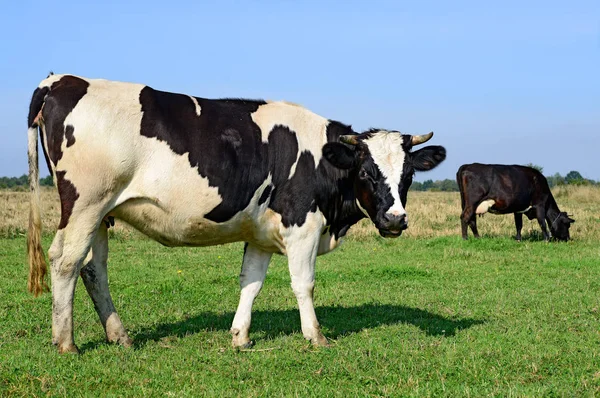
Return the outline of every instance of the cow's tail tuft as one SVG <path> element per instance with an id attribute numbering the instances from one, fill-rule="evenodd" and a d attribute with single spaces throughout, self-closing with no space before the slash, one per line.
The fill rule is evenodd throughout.
<path id="1" fill-rule="evenodd" d="M 48 88 L 38 88 L 34 92 L 30 106 L 28 125 L 28 152 L 29 174 L 30 198 L 30 210 L 27 243 L 29 266 L 28 289 L 36 297 L 44 292 L 49 290 L 45 280 L 45 276 L 47 272 L 47 265 L 41 242 L 41 225 L 40 204 L 39 181 L 38 150 L 38 125 L 45 96 L 48 92 Z"/>

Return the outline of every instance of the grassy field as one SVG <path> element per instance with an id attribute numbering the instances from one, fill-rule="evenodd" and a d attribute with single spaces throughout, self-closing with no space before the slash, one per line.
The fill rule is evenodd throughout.
<path id="1" fill-rule="evenodd" d="M 332 347 L 327 349 L 314 348 L 302 339 L 296 301 L 290 287 L 285 257 L 274 257 L 264 287 L 254 306 L 252 337 L 257 343 L 254 350 L 238 352 L 230 348 L 230 326 L 239 296 L 237 276 L 242 257 L 242 244 L 203 248 L 169 249 L 143 238 L 118 224 L 110 243 L 109 271 L 113 298 L 134 343 L 133 350 L 107 344 L 95 312 L 82 284 L 78 284 L 75 302 L 75 339 L 83 354 L 59 356 L 50 342 L 51 297 L 47 294 L 36 300 L 26 292 L 25 226 L 27 209 L 24 193 L 0 192 L 0 262 L 0 396 L 81 396 L 407 396 L 600 396 L 600 189 L 573 187 L 553 191 L 560 207 L 577 219 L 571 230 L 572 242 L 547 244 L 541 240 L 538 223 L 525 221 L 523 243 L 514 242 L 513 216 L 488 216 L 478 219 L 483 239 L 462 241 L 459 236 L 459 199 L 456 193 L 410 193 L 408 207 L 411 226 L 404 236 L 395 240 L 379 239 L 367 224 L 359 225 L 341 248 L 317 260 L 316 312 Z M 44 192 L 44 226 L 50 234 L 58 220 L 56 194 Z M 47 234 L 43 243 L 48 247 L 52 236 Z"/>

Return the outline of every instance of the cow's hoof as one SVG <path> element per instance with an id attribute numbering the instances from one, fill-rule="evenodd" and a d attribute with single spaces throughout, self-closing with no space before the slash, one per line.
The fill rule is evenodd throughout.
<path id="1" fill-rule="evenodd" d="M 109 333 L 106 340 L 110 343 L 117 343 L 122 346 L 125 347 L 131 347 L 133 344 L 133 342 L 126 332 L 122 331 L 124 332 L 118 333 L 114 333 L 116 334 Z"/>
<path id="2" fill-rule="evenodd" d="M 130 336 L 124 336 L 118 340 L 118 343 L 122 346 L 126 348 L 129 348 L 133 346 L 133 342 L 131 338 L 128 337 Z"/>
<path id="3" fill-rule="evenodd" d="M 241 350 L 250 349 L 254 347 L 255 343 L 254 341 L 250 340 L 249 341 L 241 345 L 236 346 L 234 347 L 238 350 Z"/>
<path id="4" fill-rule="evenodd" d="M 330 344 L 325 336 L 321 333 L 318 333 L 320 334 L 316 337 L 310 339 L 311 343 L 315 346 L 324 347 L 330 347 Z"/>
<path id="5" fill-rule="evenodd" d="M 254 346 L 254 342 L 249 339 L 247 330 L 243 333 L 237 328 L 232 328 L 230 331 L 233 337 L 232 340 L 232 347 L 235 349 L 246 349 L 250 348 Z"/>
<path id="6" fill-rule="evenodd" d="M 75 354 L 79 354 L 79 350 L 76 345 L 72 344 L 73 345 L 61 346 L 59 344 L 58 350 L 60 355 L 61 354 L 70 353 Z"/>

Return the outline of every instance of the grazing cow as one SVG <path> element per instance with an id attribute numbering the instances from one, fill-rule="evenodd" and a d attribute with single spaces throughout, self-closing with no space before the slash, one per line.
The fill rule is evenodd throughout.
<path id="1" fill-rule="evenodd" d="M 537 218 L 546 241 L 550 239 L 546 226 L 547 221 L 553 237 L 565 241 L 569 239 L 569 226 L 575 221 L 568 217 L 567 213 L 560 211 L 552 195 L 546 179 L 539 171 L 529 167 L 514 165 L 492 165 L 475 163 L 461 166 L 457 173 L 457 182 L 460 190 L 462 211 L 461 218 L 462 237 L 467 240 L 467 225 L 469 225 L 475 237 L 479 237 L 476 222 L 476 215 L 482 215 L 489 211 L 493 214 L 504 214 L 513 213 L 517 232 L 515 240 L 521 241 L 522 217 L 524 213 L 530 220 Z"/>
<path id="2" fill-rule="evenodd" d="M 51 75 L 33 92 L 28 121 L 31 203 L 28 248 L 30 265 L 29 288 L 36 296 L 47 289 L 44 280 L 46 266 L 40 242 L 37 141 L 39 132 L 46 160 L 55 180 L 61 203 L 61 219 L 49 252 L 53 298 L 52 337 L 60 352 L 78 352 L 73 339 L 73 293 L 80 274 L 105 330 L 107 340 L 128 346 L 132 343 L 112 303 L 107 280 L 108 226 L 113 217 L 124 221 L 165 246 L 206 246 L 238 241 L 246 242 L 240 276 L 241 298 L 231 328 L 234 348 L 252 344 L 248 336 L 253 302 L 262 287 L 272 253 L 287 254 L 292 288 L 298 301 L 303 335 L 317 345 L 327 345 L 316 318 L 313 303 L 316 256 L 333 250 L 352 225 L 368 216 L 384 237 L 398 237 L 408 225 L 405 204 L 414 172 L 432 169 L 445 159 L 445 148 L 431 145 L 411 153 L 411 148 L 430 139 L 433 134 L 411 136 L 388 130 L 370 130 L 357 135 L 350 127 L 324 118 L 291 103 L 232 99 L 213 100 L 160 91 L 144 85 L 82 78 L 70 75 Z"/>

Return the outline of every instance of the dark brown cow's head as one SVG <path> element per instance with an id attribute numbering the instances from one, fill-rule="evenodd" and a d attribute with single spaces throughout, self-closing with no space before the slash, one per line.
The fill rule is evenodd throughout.
<path id="1" fill-rule="evenodd" d="M 571 224 L 575 222 L 575 220 L 569 217 L 566 212 L 560 212 L 553 222 L 550 223 L 550 227 L 553 237 L 558 240 L 565 241 L 569 241 L 570 237 L 569 229 Z"/>

